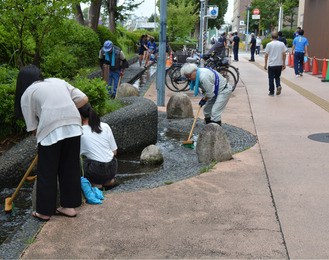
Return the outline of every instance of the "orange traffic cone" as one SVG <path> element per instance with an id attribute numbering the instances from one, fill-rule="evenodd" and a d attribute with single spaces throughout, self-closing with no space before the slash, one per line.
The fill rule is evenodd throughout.
<path id="1" fill-rule="evenodd" d="M 292 56 L 291 67 L 294 67 L 294 53 Z"/>
<path id="2" fill-rule="evenodd" d="M 317 62 L 315 57 L 314 56 L 313 60 L 312 75 L 318 75 L 319 74 Z"/>
<path id="3" fill-rule="evenodd" d="M 323 62 L 322 73 L 322 78 L 326 78 L 327 68 L 327 62 L 325 58 L 324 58 Z"/>
<path id="4" fill-rule="evenodd" d="M 292 61 L 291 58 L 291 53 L 289 53 L 288 62 L 288 64 L 286 65 L 291 66 Z"/>
<path id="5" fill-rule="evenodd" d="M 310 65 L 310 59 L 308 58 L 306 63 L 303 64 L 305 64 L 305 68 L 304 72 L 311 72 Z"/>

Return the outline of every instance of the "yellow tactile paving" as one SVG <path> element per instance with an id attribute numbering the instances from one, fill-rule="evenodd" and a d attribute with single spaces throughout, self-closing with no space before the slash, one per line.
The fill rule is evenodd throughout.
<path id="1" fill-rule="evenodd" d="M 288 86 L 303 96 L 317 105 L 326 111 L 329 112 L 329 102 L 321 98 L 307 90 L 299 86 L 288 80 L 283 77 L 281 77 L 281 81 Z M 262 70 L 265 71 L 264 67 L 260 64 L 256 62 L 253 63 L 253 64 Z"/>

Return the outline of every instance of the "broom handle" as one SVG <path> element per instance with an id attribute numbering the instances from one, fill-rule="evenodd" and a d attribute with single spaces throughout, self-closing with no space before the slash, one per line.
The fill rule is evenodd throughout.
<path id="1" fill-rule="evenodd" d="M 118 90 L 121 80 L 122 76 L 122 74 L 119 79 L 118 86 L 117 84 L 117 89 L 115 97 L 115 100 L 117 98 Z"/>
<path id="2" fill-rule="evenodd" d="M 199 112 L 201 108 L 201 105 L 199 105 L 199 108 L 196 115 L 194 122 L 192 126 L 192 128 L 187 141 L 189 141 L 192 135 L 195 125 L 196 121 L 198 117 Z"/>
<path id="3" fill-rule="evenodd" d="M 24 183 L 26 179 L 30 173 L 37 162 L 38 160 L 38 156 L 37 154 L 30 166 L 25 174 L 22 179 L 15 191 L 11 198 L 10 204 L 11 202 L 12 204 L 12 202 L 17 194 Z"/>

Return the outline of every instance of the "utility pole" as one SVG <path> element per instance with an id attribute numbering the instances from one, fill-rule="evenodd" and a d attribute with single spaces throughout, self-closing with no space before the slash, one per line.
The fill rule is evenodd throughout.
<path id="1" fill-rule="evenodd" d="M 155 4 L 154 13 L 154 31 L 156 31 L 156 0 L 155 0 Z"/>
<path id="2" fill-rule="evenodd" d="M 249 33 L 249 14 L 251 7 L 249 4 L 247 7 L 247 24 L 246 37 L 247 35 L 246 40 L 246 51 L 248 51 L 248 47 Z"/>
<path id="3" fill-rule="evenodd" d="M 165 82 L 166 60 L 165 61 L 166 54 L 166 37 L 167 15 L 167 0 L 160 0 L 160 23 L 159 44 L 159 55 L 157 61 L 156 81 L 157 97 L 157 105 L 160 106 L 164 106 L 165 104 Z"/>

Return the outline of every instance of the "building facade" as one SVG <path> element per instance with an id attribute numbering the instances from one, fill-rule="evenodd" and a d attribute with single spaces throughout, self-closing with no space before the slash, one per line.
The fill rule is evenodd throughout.
<path id="1" fill-rule="evenodd" d="M 246 27 L 245 23 L 244 23 L 247 12 L 247 7 L 250 3 L 251 5 L 252 0 L 234 0 L 233 14 L 232 23 L 232 31 L 234 32 L 236 31 L 240 33 L 244 33 L 246 31 Z"/>

